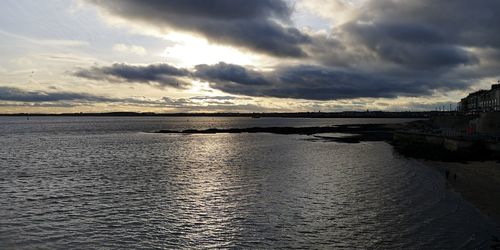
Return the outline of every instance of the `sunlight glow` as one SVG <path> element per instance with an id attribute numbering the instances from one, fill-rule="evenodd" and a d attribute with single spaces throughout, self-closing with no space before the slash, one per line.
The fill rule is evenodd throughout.
<path id="1" fill-rule="evenodd" d="M 161 56 L 174 61 L 178 62 L 179 66 L 190 67 L 200 64 L 214 64 L 223 61 L 227 63 L 230 63 L 242 65 L 249 65 L 247 64 L 257 65 L 259 61 L 259 55 L 251 55 L 240 51 L 234 48 L 209 43 L 206 39 L 201 38 L 190 35 L 171 32 L 163 38 L 176 44 L 165 49 Z"/>

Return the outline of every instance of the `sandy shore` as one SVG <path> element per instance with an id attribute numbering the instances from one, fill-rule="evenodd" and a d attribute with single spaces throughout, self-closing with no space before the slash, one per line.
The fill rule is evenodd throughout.
<path id="1" fill-rule="evenodd" d="M 460 193 L 463 197 L 469 201 L 485 214 L 490 217 L 500 226 L 500 163 L 492 161 L 480 162 L 459 163 L 449 162 L 439 162 L 429 161 L 425 164 L 436 168 L 446 176 L 446 170 L 449 170 L 448 183 L 453 190 Z"/>

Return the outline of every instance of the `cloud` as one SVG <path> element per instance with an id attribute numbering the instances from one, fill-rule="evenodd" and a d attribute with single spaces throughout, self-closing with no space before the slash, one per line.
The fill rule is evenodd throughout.
<path id="1" fill-rule="evenodd" d="M 363 21 L 372 21 L 376 25 L 384 23 L 402 23 L 415 26 L 426 27 L 433 29 L 438 32 L 443 42 L 454 45 L 465 46 L 487 46 L 500 48 L 500 35 L 496 30 L 495 24 L 500 23 L 500 17 L 497 12 L 500 7 L 500 2 L 495 0 L 487 0 L 471 1 L 465 0 L 443 1 L 428 0 L 408 1 L 380 0 L 369 1 L 360 18 Z"/>
<path id="2" fill-rule="evenodd" d="M 500 23 L 500 17 L 495 13 L 500 7 L 500 3 L 495 0 L 484 0 L 473 2 L 467 0 L 447 1 L 424 0 L 420 1 L 368 0 L 361 4 L 350 4 L 346 1 L 299 1 L 298 8 L 316 8 L 322 5 L 322 10 L 315 11 L 323 17 L 336 16 L 336 12 L 346 16 L 327 36 L 307 34 L 291 26 L 290 17 L 295 10 L 283 0 L 260 0 L 256 1 L 236 0 L 218 0 L 214 1 L 194 0 L 177 0 L 171 1 L 149 0 L 145 1 L 133 0 L 87 0 L 103 9 L 106 13 L 134 22 L 141 22 L 162 30 L 169 28 L 200 34 L 213 42 L 234 45 L 280 57 L 302 57 L 307 56 L 313 60 L 348 65 L 354 60 L 362 61 L 367 58 L 376 59 L 375 63 L 385 62 L 416 70 L 440 68 L 450 68 L 478 63 L 478 58 L 467 50 L 468 47 L 500 47 L 500 35 L 495 29 L 496 24 Z M 365 53 L 360 53 L 361 48 Z"/>
<path id="3" fill-rule="evenodd" d="M 0 87 L 0 107 L 34 107 L 65 108 L 101 104 L 127 106 L 147 108 L 168 108 L 178 110 L 179 112 L 202 111 L 232 111 L 236 112 L 249 111 L 262 111 L 267 108 L 250 103 L 239 101 L 249 101 L 249 98 L 230 96 L 197 96 L 189 98 L 177 98 L 165 97 L 158 99 L 139 98 L 135 97 L 117 98 L 95 95 L 87 93 L 80 93 L 60 91 L 49 92 L 43 91 L 32 91 L 9 87 Z"/>
<path id="4" fill-rule="evenodd" d="M 27 108 L 25 107 L 34 108 L 41 108 L 39 107 L 48 108 L 68 108 L 80 106 L 82 105 L 75 103 L 60 102 L 56 103 L 25 103 L 27 102 L 19 103 L 4 103 L 0 102 L 0 107 L 15 108 Z"/>
<path id="5" fill-rule="evenodd" d="M 350 8 L 349 1 L 334 1 L 328 8 L 340 8 L 345 15 L 333 21 L 337 23 L 328 31 L 315 32 L 295 29 L 290 19 L 294 9 L 282 1 L 267 0 L 255 1 L 223 0 L 212 1 L 194 0 L 180 1 L 89 0 L 110 15 L 155 27 L 159 30 L 176 29 L 204 36 L 210 42 L 231 45 L 264 53 L 276 57 L 275 64 L 264 71 L 256 67 L 225 63 L 209 64 L 200 64 L 189 70 L 175 67 L 167 64 L 153 64 L 146 66 L 134 66 L 123 64 L 79 70 L 75 75 L 91 79 L 115 82 L 132 82 L 177 87 L 177 81 L 184 81 L 178 87 L 189 85 L 188 81 L 199 80 L 208 82 L 211 88 L 230 94 L 261 97 L 271 97 L 316 100 L 333 100 L 367 98 L 385 98 L 430 96 L 452 90 L 465 90 L 484 80 L 499 76 L 500 34 L 496 31 L 500 18 L 496 12 L 500 7 L 499 0 L 463 0 L 447 1 L 425 0 L 373 0 L 357 1 L 355 8 Z M 325 18 L 330 11 L 320 11 Z M 305 4 L 312 6 L 322 6 L 317 4 Z"/>
<path id="6" fill-rule="evenodd" d="M 444 67 L 453 67 L 457 66 L 477 63 L 477 59 L 464 48 L 457 45 L 447 43 L 444 37 L 439 31 L 421 24 L 422 23 L 399 23 L 349 23 L 344 26 L 344 31 L 371 51 L 377 54 L 383 60 L 412 69 L 432 69 Z"/>
<path id="7" fill-rule="evenodd" d="M 316 16 L 330 21 L 334 26 L 340 25 L 352 19 L 355 14 L 357 4 L 355 2 L 359 1 L 339 0 L 300 0 L 296 2 L 296 7 L 297 11 L 306 11 L 312 13 Z"/>
<path id="8" fill-rule="evenodd" d="M 174 108 L 180 112 L 203 111 L 218 111 L 229 112 L 227 111 L 236 112 L 261 112 L 265 110 L 270 111 L 278 111 L 282 109 L 280 109 L 265 107 L 251 103 L 237 102 L 243 100 L 250 100 L 247 98 L 234 97 L 226 96 L 215 96 L 211 97 L 206 96 L 202 97 L 180 98 L 174 98 L 166 97 L 162 98 L 161 103 L 162 107 Z"/>
<path id="9" fill-rule="evenodd" d="M 195 67 L 196 71 L 196 76 L 202 79 L 217 82 L 228 82 L 226 83 L 236 82 L 242 85 L 268 85 L 271 83 L 266 79 L 265 79 L 264 75 L 256 71 L 246 68 L 242 66 L 221 62 L 214 65 L 198 65 Z"/>
<path id="10" fill-rule="evenodd" d="M 0 101 L 5 101 L 10 102 L 2 104 L 5 106 L 17 106 L 29 104 L 31 106 L 41 106 L 48 107 L 52 106 L 56 107 L 84 105 L 98 103 L 118 103 L 142 105 L 164 104 L 156 100 L 133 98 L 115 98 L 85 93 L 70 92 L 64 91 L 54 91 L 50 92 L 42 91 L 31 91 L 18 88 L 8 87 L 0 87 Z"/>
<path id="11" fill-rule="evenodd" d="M 271 71 L 263 72 L 239 65 L 229 64 L 222 62 L 214 65 L 198 65 L 191 71 L 163 64 L 154 64 L 147 66 L 133 66 L 122 64 L 115 64 L 109 67 L 93 67 L 89 70 L 82 69 L 75 75 L 92 79 L 109 79 L 127 82 L 140 82 L 148 84 L 163 75 L 180 75 L 190 79 L 209 82 L 211 88 L 232 94 L 250 96 L 288 98 L 318 100 L 331 100 L 363 98 L 367 97 L 376 98 L 393 98 L 399 96 L 419 96 L 432 94 L 435 90 L 446 90 L 463 88 L 468 85 L 462 81 L 450 81 L 438 74 L 428 75 L 401 72 L 397 73 L 375 74 L 357 71 L 352 71 L 342 68 L 335 68 L 310 65 L 283 66 Z"/>
<path id="12" fill-rule="evenodd" d="M 220 63 L 212 66 L 207 65 L 197 66 L 194 75 L 205 81 L 209 81 L 211 87 L 228 93 L 241 95 L 254 96 L 322 100 L 352 99 L 369 97 L 374 98 L 393 98 L 399 96 L 415 96 L 428 95 L 439 89 L 443 90 L 464 88 L 463 82 L 450 83 L 443 80 L 428 79 L 415 75 L 411 77 L 402 76 L 398 77 L 389 75 L 375 75 L 361 72 L 317 66 L 307 65 L 291 66 L 278 68 L 274 71 L 262 73 L 251 69 L 247 69 L 241 66 Z"/>
<path id="13" fill-rule="evenodd" d="M 446 1 L 424 0 L 408 0 L 404 1 L 388 0 L 366 0 L 362 6 L 357 6 L 348 11 L 350 20 L 332 28 L 329 34 L 311 34 L 312 43 L 305 45 L 305 49 L 316 64 L 334 71 L 340 70 L 352 76 L 359 76 L 379 87 L 374 89 L 374 96 L 386 87 L 395 86 L 386 93 L 402 96 L 419 96 L 432 94 L 438 91 L 444 92 L 455 89 L 468 89 L 484 79 L 499 77 L 497 58 L 500 53 L 500 34 L 493 29 L 500 23 L 500 16 L 495 13 L 500 7 L 500 2 L 495 0 L 470 1 L 466 0 Z M 360 93 L 370 90 L 370 87 L 361 88 L 353 93 Z M 354 81 L 351 86 L 358 86 Z M 304 83 L 304 87 L 312 85 Z"/>
<path id="14" fill-rule="evenodd" d="M 479 64 L 481 59 L 469 49 L 473 47 L 500 49 L 500 34 L 494 30 L 500 19 L 496 12 L 500 7 L 500 2 L 493 0 L 483 0 L 472 2 L 467 0 L 445 1 L 424 0 L 420 1 L 368 0 L 352 4 L 348 1 L 299 1 L 298 8 L 309 8 L 323 6 L 322 10 L 315 11 L 324 17 L 335 16 L 333 9 L 347 14 L 341 25 L 334 26 L 329 34 L 309 34 L 292 27 L 289 19 L 295 10 L 283 1 L 263 0 L 255 1 L 223 0 L 211 1 L 195 0 L 161 1 L 115 0 L 109 1 L 89 0 L 110 14 L 132 21 L 139 21 L 161 29 L 167 27 L 197 33 L 204 36 L 212 42 L 223 43 L 247 48 L 277 56 L 307 56 L 311 60 L 332 66 L 358 66 L 362 64 L 367 67 L 394 66 L 402 67 L 408 70 L 452 70 L 459 67 Z"/>
<path id="15" fill-rule="evenodd" d="M 154 0 L 87 0 L 98 6 L 108 14 L 133 22 L 143 23 L 163 31 L 173 29 L 200 34 L 206 37 L 213 42 L 232 45 L 280 57 L 302 57 L 306 56 L 300 45 L 310 41 L 308 36 L 297 29 L 288 25 L 292 9 L 283 0 L 216 0 L 212 1 L 198 0 L 174 0 L 170 1 Z"/>
<path id="16" fill-rule="evenodd" d="M 120 43 L 118 44 L 114 44 L 112 50 L 116 52 L 125 53 L 129 53 L 139 55 L 141 56 L 146 55 L 147 52 L 145 48 L 141 46 L 133 45 L 128 45 Z"/>
<path id="17" fill-rule="evenodd" d="M 109 82 L 120 83 L 126 82 L 131 83 L 146 83 L 155 86 L 164 87 L 185 88 L 191 84 L 181 78 L 189 75 L 189 70 L 179 68 L 166 64 L 155 64 L 144 66 L 137 66 L 120 63 L 115 63 L 110 66 L 100 67 L 95 66 L 88 69 L 79 69 L 73 73 L 74 76 L 94 80 L 104 80 Z"/>
<path id="18" fill-rule="evenodd" d="M 103 102 L 116 101 L 116 99 L 109 98 L 90 94 L 83 93 L 65 92 L 54 92 L 34 91 L 30 91 L 22 90 L 18 88 L 6 87 L 0 87 L 0 100 L 3 101 L 30 102 L 46 102 L 69 101 L 82 101 L 99 102 Z"/>
<path id="19" fill-rule="evenodd" d="M 500 34 L 494 30 L 500 20 L 500 16 L 495 13 L 500 7 L 500 2 L 495 0 L 483 0 L 477 1 L 459 0 L 451 1 L 417 0 L 398 1 L 392 0 L 366 0 L 362 6 L 354 8 L 355 14 L 351 15 L 351 20 L 339 26 L 333 28 L 328 39 L 320 37 L 318 39 L 329 41 L 336 46 L 325 46 L 325 41 L 321 43 L 316 41 L 311 57 L 318 58 L 320 62 L 332 65 L 357 65 L 362 64 L 367 67 L 377 68 L 381 65 L 388 67 L 399 67 L 409 70 L 419 71 L 426 70 L 444 70 L 453 71 L 480 65 L 482 58 L 471 49 L 488 48 L 500 49 Z"/>
<path id="20" fill-rule="evenodd" d="M 251 98 L 244 97 L 230 96 L 194 96 L 196 97 L 191 97 L 190 100 L 198 100 L 202 101 L 211 100 L 223 101 L 242 100 L 251 100 Z"/>

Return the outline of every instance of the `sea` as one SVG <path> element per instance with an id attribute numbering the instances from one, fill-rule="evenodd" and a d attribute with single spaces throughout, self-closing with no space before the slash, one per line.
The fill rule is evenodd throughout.
<path id="1" fill-rule="evenodd" d="M 240 248 L 261 249 L 292 248 L 335 249 L 339 248 L 386 249 L 485 249 L 499 233 L 496 225 L 446 184 L 444 175 L 424 161 L 401 156 L 386 142 L 339 143 L 309 135 L 281 135 L 265 133 L 247 134 L 160 134 L 152 132 L 162 129 L 180 130 L 190 129 L 264 127 L 271 126 L 327 126 L 345 124 L 400 123 L 411 119 L 346 119 L 210 117 L 87 117 L 34 116 L 28 117 L 0 117 L 0 249 L 171 249 Z"/>

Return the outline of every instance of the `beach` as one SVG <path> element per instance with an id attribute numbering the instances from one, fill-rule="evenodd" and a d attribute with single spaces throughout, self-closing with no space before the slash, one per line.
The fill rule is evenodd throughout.
<path id="1" fill-rule="evenodd" d="M 443 175 L 446 179 L 446 170 L 449 171 L 447 182 L 447 186 L 459 193 L 467 200 L 489 217 L 490 217 L 496 222 L 497 226 L 500 225 L 500 163 L 495 161 L 475 162 L 462 163 L 448 162 L 441 162 L 427 161 L 426 164 L 427 165 L 437 168 Z"/>

